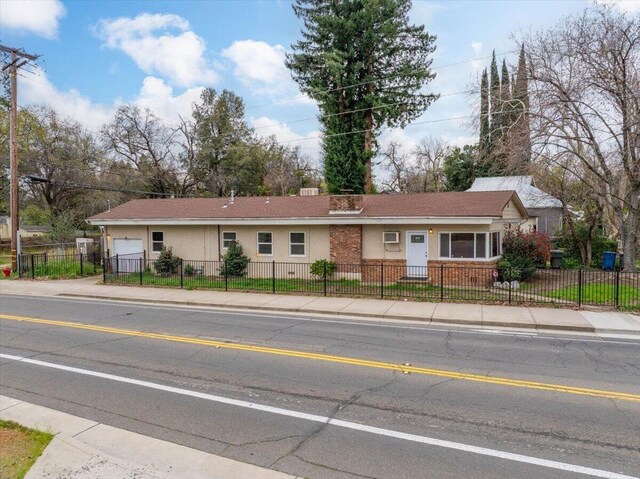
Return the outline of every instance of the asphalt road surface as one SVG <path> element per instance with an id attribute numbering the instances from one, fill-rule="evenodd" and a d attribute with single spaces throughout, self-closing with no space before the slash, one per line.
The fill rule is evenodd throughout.
<path id="1" fill-rule="evenodd" d="M 640 342 L 629 339 L 605 340 L 592 336 L 547 335 L 433 327 L 407 323 L 366 321 L 71 299 L 0 295 L 0 393 L 122 428 L 238 460 L 310 478 L 547 478 L 640 476 Z"/>

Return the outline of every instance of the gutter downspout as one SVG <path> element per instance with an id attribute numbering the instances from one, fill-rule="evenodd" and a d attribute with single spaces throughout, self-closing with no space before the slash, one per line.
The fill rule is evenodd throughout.
<path id="1" fill-rule="evenodd" d="M 220 262 L 222 258 L 221 255 L 221 247 L 220 243 L 221 235 L 220 228 L 220 224 L 218 224 L 217 227 L 217 241 L 218 255 L 218 259 Z"/>

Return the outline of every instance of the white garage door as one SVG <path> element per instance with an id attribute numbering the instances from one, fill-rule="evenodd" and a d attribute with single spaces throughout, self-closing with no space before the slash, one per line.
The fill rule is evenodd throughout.
<path id="1" fill-rule="evenodd" d="M 112 270 L 118 272 L 136 272 L 140 270 L 140 258 L 143 258 L 143 248 L 142 239 L 118 238 L 113 239 Z"/>

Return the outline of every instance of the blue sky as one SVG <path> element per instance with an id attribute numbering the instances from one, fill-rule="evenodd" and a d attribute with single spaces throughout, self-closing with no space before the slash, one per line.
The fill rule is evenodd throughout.
<path id="1" fill-rule="evenodd" d="M 287 1 L 118 1 L 2 0 L 0 4 L 0 41 L 6 45 L 42 55 L 40 66 L 20 79 L 21 104 L 48 104 L 62 113 L 74 117 L 89 129 L 97 131 L 119 104 L 130 102 L 149 107 L 168 122 L 189 113 L 191 104 L 205 86 L 230 89 L 244 97 L 249 121 L 259 134 L 275 134 L 281 141 L 300 146 L 312 156 L 318 157 L 317 108 L 313 102 L 299 93 L 283 65 L 284 54 L 299 37 L 301 25 Z M 401 141 L 409 151 L 421 137 L 433 136 L 458 145 L 473 140 L 475 134 L 467 119 L 429 123 L 423 122 L 470 115 L 473 111 L 473 99 L 462 93 L 490 61 L 484 58 L 494 49 L 509 61 L 516 61 L 511 33 L 550 26 L 564 15 L 580 11 L 590 4 L 586 1 L 414 1 L 411 19 L 438 37 L 433 63 L 438 77 L 426 89 L 444 95 L 414 125 L 403 130 L 384 131 L 381 137 L 382 144 L 394 139 Z M 623 4 L 623 9 L 634 9 L 640 0 Z"/>

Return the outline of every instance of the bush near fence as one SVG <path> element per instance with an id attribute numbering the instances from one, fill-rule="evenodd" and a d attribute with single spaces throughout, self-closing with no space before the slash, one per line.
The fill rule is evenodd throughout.
<path id="1" fill-rule="evenodd" d="M 318 274 L 316 265 L 304 263 L 250 262 L 243 275 L 226 275 L 222 261 L 181 260 L 174 271 L 160 274 L 154 267 L 153 261 L 143 258 L 112 257 L 105 260 L 104 282 L 197 289 L 300 293 L 322 295 L 373 296 L 383 298 L 407 298 L 426 301 L 464 301 L 509 304 L 535 303 L 574 306 L 590 305 L 638 310 L 640 306 L 640 274 L 619 271 L 537 269 L 529 281 L 503 281 L 517 276 L 493 267 L 447 265 L 443 264 L 412 268 L 407 278 L 407 266 L 391 264 L 373 264 L 370 260 L 365 264 L 338 264 L 331 268 L 331 274 Z"/>

